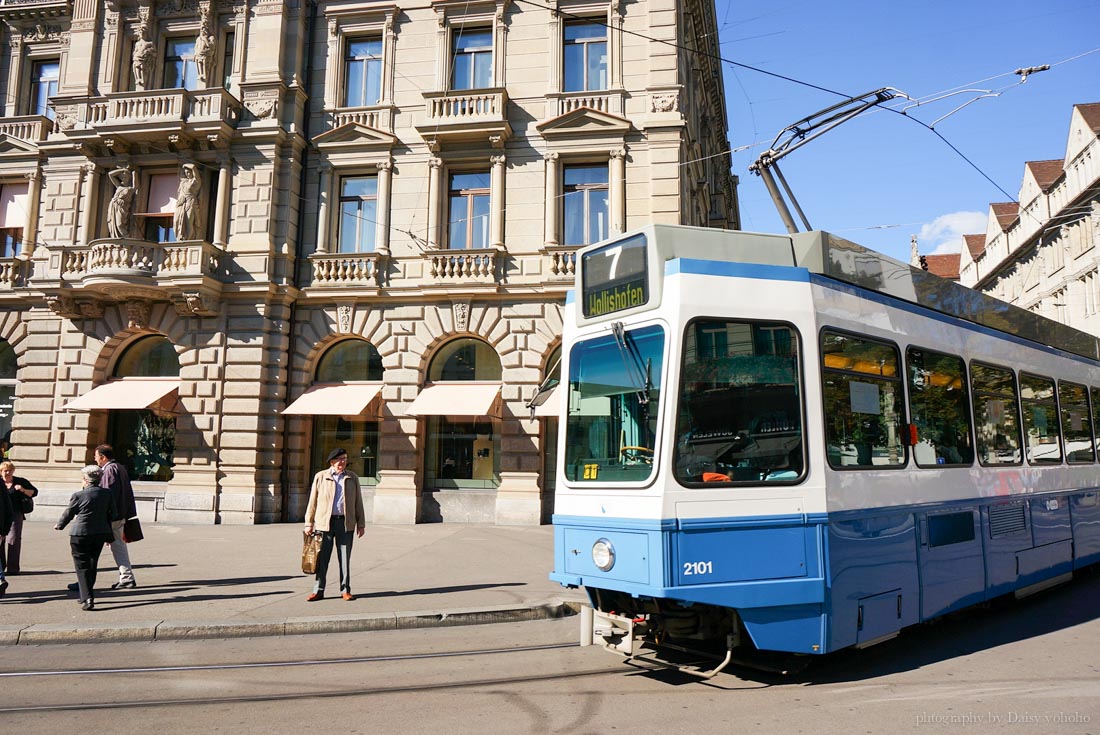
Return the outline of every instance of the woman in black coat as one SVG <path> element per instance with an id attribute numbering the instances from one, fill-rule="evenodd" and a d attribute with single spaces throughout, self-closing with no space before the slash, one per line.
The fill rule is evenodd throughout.
<path id="1" fill-rule="evenodd" d="M 14 515 L 9 494 L 5 492 L 0 492 L 0 537 L 7 535 L 11 528 Z M 5 572 L 2 559 L 0 559 L 0 598 L 4 595 L 8 587 L 8 583 L 5 577 Z"/>
<path id="2" fill-rule="evenodd" d="M 9 496 L 13 515 L 11 529 L 0 538 L 0 563 L 4 565 L 6 575 L 16 575 L 20 574 L 21 540 L 25 514 L 23 504 L 25 500 L 34 498 L 38 493 L 37 487 L 24 478 L 15 476 L 15 466 L 11 461 L 5 460 L 0 463 L 0 491 Z"/>
<path id="3" fill-rule="evenodd" d="M 70 535 L 71 551 L 77 576 L 80 602 L 84 611 L 94 610 L 94 587 L 99 557 L 104 545 L 113 541 L 112 524 L 114 517 L 114 504 L 111 492 L 99 486 L 103 471 L 96 465 L 88 465 L 82 469 L 84 488 L 72 496 L 68 506 L 63 512 L 54 529 L 61 530 L 71 522 Z"/>

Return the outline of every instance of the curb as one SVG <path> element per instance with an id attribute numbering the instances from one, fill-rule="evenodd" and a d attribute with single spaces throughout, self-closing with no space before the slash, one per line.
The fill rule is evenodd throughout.
<path id="1" fill-rule="evenodd" d="M 382 631 L 517 622 L 563 618 L 578 614 L 582 602 L 558 598 L 521 607 L 498 606 L 452 611 L 421 611 L 321 617 L 299 617 L 267 622 L 209 621 L 200 623 L 175 621 L 151 621 L 111 624 L 62 625 L 58 624 L 0 625 L 0 645 L 36 645 L 167 641 Z"/>

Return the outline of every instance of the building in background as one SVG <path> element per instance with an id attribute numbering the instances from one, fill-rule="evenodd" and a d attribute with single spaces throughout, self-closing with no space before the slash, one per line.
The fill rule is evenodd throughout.
<path id="1" fill-rule="evenodd" d="M 132 471 L 143 518 L 178 523 L 257 523 L 301 518 L 311 476 L 333 446 L 344 446 L 367 487 L 368 514 L 376 522 L 464 521 L 533 524 L 545 521 L 552 496 L 556 418 L 531 416 L 527 402 L 556 368 L 564 304 L 579 247 L 651 221 L 737 229 L 736 179 L 731 175 L 713 3 L 709 0 L 446 0 L 311 2 L 257 0 L 0 1 L 0 85 L 0 408 L 21 474 L 35 478 L 41 505 L 64 504 L 96 443 L 111 442 Z"/>
<path id="2" fill-rule="evenodd" d="M 1100 102 L 1073 106 L 1064 157 L 1055 160 L 1027 162 L 1017 202 L 991 204 L 985 235 L 967 235 L 961 256 L 960 283 L 1089 333 L 1100 335 L 1100 142 Z"/>

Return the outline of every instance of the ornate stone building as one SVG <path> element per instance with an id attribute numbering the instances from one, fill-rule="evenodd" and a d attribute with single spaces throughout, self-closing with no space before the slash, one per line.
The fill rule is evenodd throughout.
<path id="1" fill-rule="evenodd" d="M 1100 333 L 1100 127 L 1100 102 L 1073 106 L 1064 155 L 1060 159 L 1026 162 L 1018 202 L 991 203 L 986 233 L 966 236 L 960 263 L 960 282 L 1026 309 L 1096 335 Z"/>
<path id="2" fill-rule="evenodd" d="M 557 420 L 527 405 L 540 383 L 552 378 L 577 247 L 651 221 L 737 228 L 736 179 L 731 175 L 713 3 L 708 0 L 447 0 L 308 2 L 261 0 L 0 0 L 2 113 L 0 136 L 0 436 L 7 433 L 19 471 L 41 487 L 40 505 L 65 503 L 96 443 L 110 441 L 131 469 L 143 518 L 178 523 L 258 523 L 301 518 L 311 476 L 332 446 L 344 446 L 367 486 L 369 516 L 376 523 L 463 521 L 532 524 L 547 520 Z"/>

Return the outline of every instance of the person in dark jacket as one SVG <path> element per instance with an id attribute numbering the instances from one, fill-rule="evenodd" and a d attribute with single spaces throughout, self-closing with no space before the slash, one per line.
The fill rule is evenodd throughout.
<path id="1" fill-rule="evenodd" d="M 0 493 L 9 494 L 13 516 L 12 527 L 8 533 L 0 537 L 0 562 L 3 566 L 7 575 L 18 575 L 20 570 L 21 544 L 24 518 L 23 503 L 25 499 L 33 499 L 38 493 L 37 488 L 26 479 L 15 475 L 15 466 L 10 460 L 0 461 Z"/>
<path id="2" fill-rule="evenodd" d="M 80 602 L 84 611 L 94 610 L 94 589 L 99 558 L 104 545 L 113 541 L 112 523 L 115 515 L 114 500 L 110 491 L 100 486 L 103 471 L 96 465 L 88 465 L 81 470 L 84 486 L 82 490 L 72 495 L 68 506 L 63 512 L 54 529 L 61 530 L 71 523 L 70 534 L 71 551 L 77 576 Z"/>
<path id="3" fill-rule="evenodd" d="M 11 503 L 10 495 L 6 492 L 0 492 L 0 537 L 6 536 L 10 531 L 13 524 L 14 514 Z M 0 560 L 0 598 L 4 595 L 8 587 L 8 583 L 5 577 L 4 565 L 2 560 Z"/>
<path id="4" fill-rule="evenodd" d="M 102 470 L 102 486 L 109 489 L 113 498 L 115 511 L 113 527 L 114 540 L 111 544 L 111 551 L 119 571 L 119 581 L 111 585 L 111 589 L 137 588 L 126 542 L 123 538 L 123 529 L 126 520 L 138 516 L 136 502 L 130 479 L 125 467 L 116 460 L 111 445 L 101 444 L 95 448 L 94 461 Z"/>

